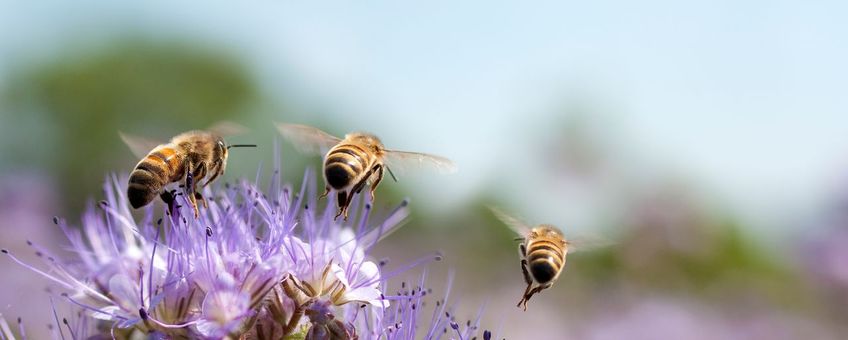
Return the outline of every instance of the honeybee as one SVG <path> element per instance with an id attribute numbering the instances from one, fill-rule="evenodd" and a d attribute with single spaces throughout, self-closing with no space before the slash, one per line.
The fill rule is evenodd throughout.
<path id="1" fill-rule="evenodd" d="M 519 246 L 522 273 L 527 286 L 517 307 L 523 307 L 526 312 L 528 301 L 533 295 L 551 287 L 555 283 L 566 264 L 566 255 L 576 249 L 574 243 L 566 239 L 561 230 L 552 225 L 542 224 L 532 227 L 524 222 L 503 212 L 499 208 L 490 207 L 496 217 L 508 226 L 520 236 L 517 240 L 522 241 Z M 589 244 L 585 242 L 580 242 L 580 249 L 585 250 Z M 598 239 L 592 247 L 605 245 Z"/>
<path id="2" fill-rule="evenodd" d="M 355 132 L 347 134 L 344 139 L 338 138 L 316 128 L 297 124 L 276 124 L 279 132 L 302 152 L 324 154 L 323 173 L 326 185 L 321 198 L 326 197 L 332 190 L 336 191 L 339 210 L 335 218 L 343 215 L 346 221 L 348 216 L 348 208 L 354 195 L 360 193 L 365 186 L 370 186 L 370 199 L 373 203 L 376 188 L 382 180 L 385 172 L 389 173 L 396 182 L 397 180 L 389 167 L 405 163 L 416 162 L 420 165 L 428 164 L 433 166 L 442 173 L 456 172 L 456 168 L 452 161 L 443 157 L 422 153 L 388 150 L 377 136 L 362 132 Z"/>
<path id="3" fill-rule="evenodd" d="M 193 207 L 196 218 L 199 213 L 197 201 L 201 202 L 206 208 L 206 201 L 197 189 L 199 183 L 201 188 L 206 186 L 223 174 L 226 167 L 229 149 L 235 147 L 256 147 L 252 144 L 227 145 L 220 132 L 228 130 L 222 125 L 211 131 L 195 130 L 182 133 L 172 138 L 168 143 L 160 144 L 156 142 L 120 133 L 122 139 L 138 157 L 143 157 L 130 174 L 127 190 L 127 196 L 131 206 L 136 209 L 145 206 L 159 196 L 169 205 L 173 199 L 172 193 L 163 189 L 170 183 L 179 182 L 185 189 L 187 198 Z M 225 125 L 234 129 L 234 126 Z M 205 179 L 204 183 L 200 184 Z"/>

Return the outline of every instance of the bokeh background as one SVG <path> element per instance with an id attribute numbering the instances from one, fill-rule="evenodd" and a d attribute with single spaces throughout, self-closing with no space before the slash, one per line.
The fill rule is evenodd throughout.
<path id="1" fill-rule="evenodd" d="M 377 133 L 390 148 L 441 154 L 455 160 L 461 171 L 448 177 L 416 170 L 380 187 L 377 198 L 387 206 L 409 196 L 414 211 L 410 223 L 381 243 L 374 255 L 403 263 L 441 249 L 446 260 L 428 266 L 428 281 L 436 293 L 443 292 L 450 271 L 455 275 L 451 296 L 461 317 L 470 318 L 485 305 L 481 326 L 510 339 L 838 339 L 848 335 L 848 105 L 845 98 L 848 52 L 845 2 L 737 1 L 548 2 L 507 4 L 489 1 L 353 2 L 330 4 L 283 4 L 223 5 L 197 1 L 125 3 L 109 1 L 1 2 L 0 7 L 0 236 L 0 247 L 23 250 L 26 239 L 57 248 L 63 244 L 50 220 L 55 214 L 76 220 L 88 201 L 99 199 L 101 182 L 109 172 L 127 173 L 138 161 L 119 140 L 117 131 L 162 139 L 228 119 L 252 129 L 231 142 L 260 144 L 260 148 L 233 151 L 225 181 L 254 176 L 260 167 L 269 173 L 275 151 L 275 121 L 311 124 L 337 135 L 358 129 Z M 554 287 L 533 299 L 526 313 L 514 307 L 523 289 L 514 236 L 486 210 L 487 204 L 498 205 L 532 222 L 559 224 L 567 234 L 609 239 L 614 245 L 569 256 L 568 268 Z M 0 262 L 0 312 L 10 321 L 21 315 L 30 334 L 43 337 L 52 318 L 45 280 L 5 259 Z M 283 175 L 298 184 L 306 166 L 318 167 L 319 158 L 301 155 L 282 142 Z"/>

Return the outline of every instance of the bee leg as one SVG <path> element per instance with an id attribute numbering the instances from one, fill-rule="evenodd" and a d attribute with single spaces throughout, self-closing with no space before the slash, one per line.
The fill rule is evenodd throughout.
<path id="1" fill-rule="evenodd" d="M 189 194 L 185 196 L 189 199 L 188 200 L 194 209 L 194 215 L 196 219 L 199 215 L 199 210 L 198 208 L 196 199 L 194 194 Z"/>
<path id="2" fill-rule="evenodd" d="M 540 285 L 534 288 L 527 293 L 523 299 L 524 301 L 524 310 L 526 311 L 527 302 L 528 302 L 531 297 L 535 294 L 540 292 L 543 290 L 548 288 L 552 286 L 552 283 L 546 283 L 548 284 Z"/>
<path id="3" fill-rule="evenodd" d="M 208 209 L 208 205 L 206 200 L 202 194 L 197 190 L 197 183 L 207 174 L 208 170 L 206 166 L 200 164 L 198 171 L 198 180 L 194 183 L 193 194 L 195 201 L 200 201 L 204 209 Z M 218 177 L 221 172 L 219 161 L 214 164 L 216 170 L 205 183 L 201 185 L 201 188 L 205 187 Z M 197 210 L 196 203 L 195 205 L 195 210 Z"/>
<path id="4" fill-rule="evenodd" d="M 160 198 L 169 208 L 172 205 L 175 199 L 174 193 L 175 191 L 173 190 L 169 191 L 165 190 L 160 194 Z"/>
<path id="5" fill-rule="evenodd" d="M 194 175 L 195 179 L 192 184 L 192 191 L 197 191 L 197 184 L 207 175 L 208 171 L 207 167 L 202 163 L 200 164 L 199 164 L 196 170 Z"/>
<path id="6" fill-rule="evenodd" d="M 353 194 L 360 193 L 367 182 L 368 178 L 373 174 L 373 168 L 365 174 L 361 180 L 352 187 L 349 191 L 345 192 L 338 192 L 338 203 L 340 210 L 336 217 L 337 218 L 342 214 L 344 214 L 344 220 L 346 221 L 348 217 L 348 208 L 352 201 Z"/>
<path id="7" fill-rule="evenodd" d="M 527 263 L 526 259 L 521 259 L 521 267 L 524 279 L 527 284 L 525 291 L 522 296 L 522 299 L 518 302 L 517 307 L 521 307 L 523 302 L 524 306 L 524 310 L 526 311 L 526 304 L 532 294 L 530 293 L 533 282 L 531 277 L 527 268 Z M 524 253 L 523 244 L 521 247 L 522 253 Z"/>
<path id="8" fill-rule="evenodd" d="M 533 282 L 527 269 L 527 262 L 524 258 L 521 261 L 521 266 L 524 278 L 526 283 L 529 285 Z"/>
<path id="9" fill-rule="evenodd" d="M 529 300 L 530 296 L 532 296 L 531 292 L 532 282 L 529 282 L 522 296 L 522 299 L 518 302 L 517 307 L 521 308 L 523 303 L 523 308 L 525 312 L 527 308 L 526 304 Z"/>
<path id="10" fill-rule="evenodd" d="M 196 201 L 194 194 L 194 189 L 195 185 L 194 176 L 191 170 L 192 167 L 190 162 L 186 170 L 185 180 L 183 186 L 186 192 L 186 197 L 187 199 L 194 209 L 195 214 L 195 218 L 198 217 L 199 213 L 197 206 Z"/>
<path id="11" fill-rule="evenodd" d="M 335 220 L 344 213 L 346 212 L 348 204 L 349 204 L 347 193 L 346 191 L 339 191 L 337 195 L 337 198 L 339 210 L 334 219 Z"/>
<path id="12" fill-rule="evenodd" d="M 343 214 L 344 218 L 343 216 L 344 221 L 347 221 L 348 217 L 348 211 L 349 207 L 352 202 L 353 193 L 351 192 L 347 192 L 345 198 L 344 204 L 341 208 L 339 212 L 339 215 Z M 336 219 L 338 216 L 337 214 Z"/>
<path id="13" fill-rule="evenodd" d="M 204 208 L 204 209 L 208 209 L 208 205 L 206 200 L 203 195 L 198 192 L 195 192 L 194 194 L 195 200 L 201 202 L 201 203 Z"/>
<path id="14" fill-rule="evenodd" d="M 372 175 L 374 171 L 374 167 L 366 173 L 365 174 L 359 182 L 354 185 L 350 191 L 352 197 L 353 193 L 360 193 L 361 191 L 367 183 L 368 180 Z"/>
<path id="15" fill-rule="evenodd" d="M 218 177 L 223 174 L 223 169 L 221 166 L 221 161 L 216 161 L 213 165 L 213 169 L 216 169 L 215 170 L 210 177 L 201 187 L 205 187 L 215 180 Z M 204 206 L 205 208 L 205 203 Z"/>
<path id="16" fill-rule="evenodd" d="M 376 179 L 374 181 L 371 185 L 369 193 L 370 193 L 370 200 L 373 204 L 373 202 L 375 198 L 375 191 L 377 187 L 383 178 L 384 173 L 384 169 L 382 165 L 379 164 L 374 167 L 374 171 L 376 171 L 377 175 Z"/>
<path id="17" fill-rule="evenodd" d="M 322 199 L 327 197 L 330 191 L 331 190 L 329 186 L 327 186 L 326 185 L 325 190 L 319 197 L 319 199 Z"/>
<path id="18" fill-rule="evenodd" d="M 206 174 L 207 170 L 203 163 L 199 164 L 196 169 L 192 169 L 194 168 L 193 164 L 189 162 L 189 166 L 187 171 L 185 185 L 186 193 L 187 198 L 194 208 L 195 218 L 199 217 L 199 210 L 197 204 L 196 196 L 197 192 L 197 182 L 203 178 Z"/>
<path id="19" fill-rule="evenodd" d="M 188 200 L 194 209 L 194 215 L 196 219 L 199 215 L 199 210 L 197 204 L 196 195 L 195 197 L 194 193 L 190 193 L 185 196 L 189 199 Z"/>

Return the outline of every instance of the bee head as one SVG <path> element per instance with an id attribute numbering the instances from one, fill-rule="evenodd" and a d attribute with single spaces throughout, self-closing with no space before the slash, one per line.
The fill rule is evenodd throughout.
<path id="1" fill-rule="evenodd" d="M 216 137 L 215 140 L 215 154 L 219 155 L 219 156 L 222 161 L 222 162 L 226 163 L 229 148 L 226 144 L 222 137 Z"/>

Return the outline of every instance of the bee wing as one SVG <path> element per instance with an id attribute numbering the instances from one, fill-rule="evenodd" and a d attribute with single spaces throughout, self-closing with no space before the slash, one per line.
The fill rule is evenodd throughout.
<path id="1" fill-rule="evenodd" d="M 523 238 L 527 236 L 531 232 L 532 227 L 524 222 L 520 219 L 513 216 L 505 212 L 499 208 L 493 206 L 489 206 L 489 208 L 497 218 L 512 229 L 518 235 Z"/>
<path id="2" fill-rule="evenodd" d="M 442 174 L 456 173 L 457 169 L 456 165 L 450 160 L 444 157 L 423 153 L 390 150 L 386 150 L 385 161 L 392 170 L 396 169 L 405 172 L 405 170 L 417 168 L 431 168 Z"/>
<path id="3" fill-rule="evenodd" d="M 211 132 L 223 137 L 238 135 L 248 133 L 249 129 L 237 123 L 230 121 L 225 120 L 217 122 L 208 128 L 207 127 L 207 131 Z"/>
<path id="4" fill-rule="evenodd" d="M 278 123 L 276 125 L 278 130 L 282 136 L 293 143 L 300 152 L 316 154 L 323 154 L 342 140 L 319 129 L 305 125 Z"/>
<path id="5" fill-rule="evenodd" d="M 581 234 L 574 237 L 568 237 L 566 241 L 568 245 L 568 253 L 591 251 L 611 246 L 615 244 L 615 242 L 605 237 L 592 234 Z"/>
<path id="6" fill-rule="evenodd" d="M 147 138 L 141 137 L 136 136 L 124 133 L 119 131 L 118 133 L 123 142 L 128 146 L 133 154 L 138 158 L 142 158 L 144 157 L 155 148 L 160 145 L 165 143 L 165 142 Z"/>

